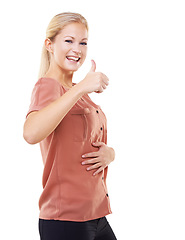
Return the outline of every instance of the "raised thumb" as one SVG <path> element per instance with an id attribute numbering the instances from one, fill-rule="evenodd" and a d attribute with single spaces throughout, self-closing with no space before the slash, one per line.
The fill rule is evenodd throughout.
<path id="1" fill-rule="evenodd" d="M 94 60 L 91 60 L 92 65 L 90 71 L 91 72 L 95 72 L 96 68 L 96 64 Z"/>

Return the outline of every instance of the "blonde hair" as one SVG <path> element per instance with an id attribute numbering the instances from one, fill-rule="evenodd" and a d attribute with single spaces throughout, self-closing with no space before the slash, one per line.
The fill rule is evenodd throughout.
<path id="1" fill-rule="evenodd" d="M 52 41 L 54 41 L 55 38 L 65 26 L 71 23 L 75 22 L 84 24 L 88 32 L 88 25 L 87 21 L 82 15 L 78 13 L 68 12 L 64 12 L 54 16 L 51 20 L 46 30 L 46 38 L 48 38 Z M 48 70 L 50 65 L 50 53 L 46 48 L 44 43 L 42 49 L 40 67 L 38 77 L 39 78 L 43 77 Z"/>

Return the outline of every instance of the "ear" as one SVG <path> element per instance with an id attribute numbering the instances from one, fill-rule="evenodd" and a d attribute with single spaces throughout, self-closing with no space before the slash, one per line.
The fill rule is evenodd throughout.
<path id="1" fill-rule="evenodd" d="M 44 44 L 45 42 L 45 46 L 47 50 L 51 53 L 53 53 L 53 48 L 51 40 L 48 38 L 46 38 Z"/>

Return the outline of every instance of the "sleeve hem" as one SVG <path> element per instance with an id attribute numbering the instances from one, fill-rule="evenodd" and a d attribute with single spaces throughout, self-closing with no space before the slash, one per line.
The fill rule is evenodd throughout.
<path id="1" fill-rule="evenodd" d="M 39 106 L 34 106 L 34 108 L 30 109 L 26 115 L 26 119 L 30 113 L 34 111 L 38 111 L 42 108 Z"/>

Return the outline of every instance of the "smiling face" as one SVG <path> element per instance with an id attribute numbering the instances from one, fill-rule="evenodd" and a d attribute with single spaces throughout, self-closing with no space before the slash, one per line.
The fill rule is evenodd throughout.
<path id="1" fill-rule="evenodd" d="M 62 29 L 60 33 L 56 36 L 54 42 L 51 43 L 50 52 L 52 51 L 51 61 L 54 61 L 54 64 L 61 68 L 62 69 L 60 70 L 73 72 L 78 70 L 85 60 L 87 53 L 87 47 L 88 33 L 86 28 L 83 24 L 79 23 L 70 23 Z"/>

